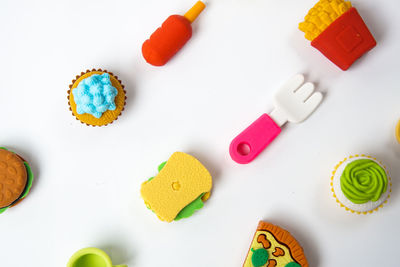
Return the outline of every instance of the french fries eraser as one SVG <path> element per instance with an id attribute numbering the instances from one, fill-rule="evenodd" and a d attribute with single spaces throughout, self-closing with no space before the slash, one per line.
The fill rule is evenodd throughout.
<path id="1" fill-rule="evenodd" d="M 311 41 L 311 45 L 317 49 L 336 65 L 343 70 L 347 70 L 354 62 L 364 54 L 376 46 L 376 42 L 374 38 L 355 7 L 353 7 L 349 1 L 339 0 L 321 0 L 311 9 L 310 9 L 303 22 L 299 24 L 299 29 L 305 33 L 305 38 Z"/>

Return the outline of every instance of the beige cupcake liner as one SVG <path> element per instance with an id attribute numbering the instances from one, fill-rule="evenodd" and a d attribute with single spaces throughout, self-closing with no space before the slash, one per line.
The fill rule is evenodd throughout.
<path id="1" fill-rule="evenodd" d="M 355 155 L 349 155 L 351 156 L 345 158 L 336 165 L 332 173 L 330 185 L 331 187 L 331 191 L 336 201 L 340 206 L 341 207 L 348 211 L 352 213 L 359 214 L 364 214 L 364 215 L 373 213 L 374 212 L 383 207 L 388 201 L 391 195 L 392 191 L 392 180 L 387 169 L 387 168 L 382 162 L 371 156 L 363 154 L 357 154 Z M 353 210 L 347 207 L 339 201 L 334 190 L 333 184 L 333 180 L 337 170 L 347 159 L 351 159 L 356 157 L 364 157 L 369 158 L 378 162 L 385 170 L 387 174 L 389 183 L 389 193 L 385 201 L 380 205 L 374 209 L 369 211 L 363 212 Z"/>
<path id="2" fill-rule="evenodd" d="M 118 119 L 121 115 L 125 108 L 127 96 L 126 95 L 127 94 L 125 88 L 124 90 L 125 87 L 119 79 L 118 76 L 114 75 L 113 73 L 106 70 L 98 69 L 97 70 L 93 68 L 92 70 L 86 70 L 86 72 L 81 72 L 80 75 L 76 75 L 75 79 L 73 79 L 71 84 L 69 86 L 69 90 L 67 91 L 68 95 L 67 97 L 68 101 L 69 109 L 76 120 L 80 121 L 82 124 L 86 124 L 87 126 L 98 127 L 106 126 L 110 124 L 111 124 Z M 70 96 L 72 88 L 76 81 L 82 76 L 90 72 L 93 72 L 96 71 L 107 73 L 111 75 L 120 83 L 125 95 L 125 98 L 124 105 L 120 113 L 114 120 L 109 123 L 102 125 L 94 125 L 86 123 L 78 119 L 73 112 L 71 107 L 70 100 Z"/>

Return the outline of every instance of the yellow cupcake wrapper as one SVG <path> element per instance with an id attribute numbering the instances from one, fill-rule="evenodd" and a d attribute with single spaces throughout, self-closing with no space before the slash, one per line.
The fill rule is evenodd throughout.
<path id="1" fill-rule="evenodd" d="M 93 68 L 92 70 L 86 70 L 86 72 L 81 72 L 81 74 L 76 76 L 72 81 L 72 82 L 69 86 L 69 90 L 67 91 L 68 95 L 67 97 L 68 101 L 69 109 L 74 117 L 83 124 L 85 124 L 88 126 L 96 127 L 97 126 L 99 127 L 109 125 L 107 124 L 111 124 L 120 117 L 125 108 L 127 96 L 126 95 L 125 87 L 116 75 L 113 74 L 113 73 L 106 70 L 98 69 L 97 70 Z M 81 120 L 76 116 L 72 110 L 71 105 L 71 101 L 70 97 L 72 88 L 77 80 L 84 75 L 91 72 L 100 72 L 107 73 L 114 77 L 117 80 L 121 86 L 125 96 L 124 97 L 124 105 L 121 110 L 117 117 L 112 121 L 108 123 L 101 125 L 97 125 L 89 124 Z"/>
<path id="2" fill-rule="evenodd" d="M 355 211 L 349 208 L 342 204 L 336 196 L 333 186 L 333 180 L 337 170 L 347 159 L 349 159 L 357 157 L 366 157 L 376 161 L 385 169 L 386 173 L 388 173 L 388 171 L 385 165 L 380 161 L 375 158 L 368 155 L 362 154 L 358 154 L 354 155 L 350 155 L 350 156 L 345 158 L 336 165 L 335 168 L 332 173 L 330 185 L 333 196 L 338 204 L 346 210 L 354 214 L 355 213 L 359 215 L 362 214 L 366 215 L 366 214 L 370 213 L 370 214 L 374 212 L 374 211 L 378 211 L 378 209 L 383 207 L 388 201 L 391 195 L 392 189 L 392 181 L 390 175 L 388 175 L 389 185 L 389 193 L 387 198 L 381 205 L 374 209 L 370 211 L 364 212 Z"/>
<path id="3" fill-rule="evenodd" d="M 400 119 L 398 123 L 397 122 L 396 131 L 396 137 L 398 142 L 400 143 Z"/>

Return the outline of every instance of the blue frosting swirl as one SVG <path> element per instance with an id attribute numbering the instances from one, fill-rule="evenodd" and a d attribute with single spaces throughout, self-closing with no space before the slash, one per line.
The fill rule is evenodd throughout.
<path id="1" fill-rule="evenodd" d="M 72 91 L 76 105 L 78 114 L 90 114 L 99 119 L 107 110 L 115 110 L 116 106 L 114 100 L 119 91 L 114 87 L 113 87 L 108 73 L 103 73 L 102 75 L 94 74 L 87 78 L 83 79 L 73 91 Z"/>

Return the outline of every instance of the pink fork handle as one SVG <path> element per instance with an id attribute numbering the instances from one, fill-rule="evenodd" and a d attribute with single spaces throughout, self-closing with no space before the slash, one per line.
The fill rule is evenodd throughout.
<path id="1" fill-rule="evenodd" d="M 249 163 L 255 159 L 281 132 L 281 128 L 273 121 L 268 114 L 263 114 L 247 128 L 235 138 L 233 140 L 230 145 L 230 149 L 229 149 L 231 157 L 234 161 L 241 164 L 245 164 Z"/>

